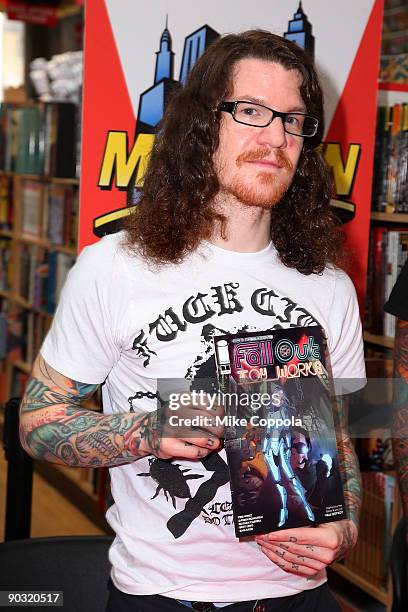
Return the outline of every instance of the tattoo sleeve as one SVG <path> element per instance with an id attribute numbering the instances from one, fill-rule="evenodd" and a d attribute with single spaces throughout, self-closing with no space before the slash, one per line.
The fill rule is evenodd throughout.
<path id="1" fill-rule="evenodd" d="M 348 432 L 348 413 L 349 401 L 347 396 L 337 396 L 334 408 L 334 419 L 336 430 L 339 464 L 342 480 L 346 507 L 349 519 L 351 519 L 358 529 L 361 500 L 361 478 L 358 460 Z"/>
<path id="2" fill-rule="evenodd" d="M 405 517 L 408 517 L 408 321 L 397 319 L 394 355 L 394 382 L 393 405 L 391 424 L 391 430 L 395 468 L 397 473 Z"/>
<path id="3" fill-rule="evenodd" d="M 156 413 L 129 413 L 105 415 L 82 408 L 82 402 L 93 394 L 98 386 L 77 382 L 58 373 L 39 355 L 36 360 L 20 407 L 20 439 L 23 446 L 34 458 L 72 466 L 84 467 L 115 466 L 131 462 L 150 453 L 140 448 L 157 448 L 158 443 L 154 423 Z M 154 446 L 151 439 L 154 435 Z"/>

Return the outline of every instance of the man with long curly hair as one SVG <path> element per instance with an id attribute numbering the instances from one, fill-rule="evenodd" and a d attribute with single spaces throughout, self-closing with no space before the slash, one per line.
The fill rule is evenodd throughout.
<path id="1" fill-rule="evenodd" d="M 313 528 L 288 529 L 245 541 L 235 539 L 225 451 L 221 448 L 222 428 L 215 423 L 195 431 L 186 419 L 222 411 L 205 396 L 197 403 L 193 391 L 214 375 L 213 338 L 220 334 L 321 324 L 326 332 L 333 377 L 364 378 L 361 329 L 354 287 L 340 268 L 342 239 L 329 205 L 331 190 L 330 176 L 318 149 L 324 131 L 322 92 L 313 66 L 306 53 L 295 44 L 268 32 L 256 30 L 223 37 L 214 42 L 196 63 L 187 82 L 170 100 L 160 127 L 146 175 L 140 205 L 124 230 L 85 249 L 68 277 L 53 324 L 34 366 L 21 407 L 21 441 L 32 456 L 73 466 L 110 466 L 113 501 L 106 518 L 117 535 L 110 552 L 112 568 L 108 611 L 152 611 L 228 609 L 232 612 L 283 610 L 339 610 L 326 585 L 325 566 L 346 555 L 356 541 L 359 503 L 359 473 L 341 412 L 346 401 L 339 401 L 338 446 L 349 518 Z M 159 411 L 161 379 L 171 379 L 179 396 L 177 436 L 171 426 L 172 407 Z M 103 382 L 104 415 L 84 410 L 83 401 Z"/>

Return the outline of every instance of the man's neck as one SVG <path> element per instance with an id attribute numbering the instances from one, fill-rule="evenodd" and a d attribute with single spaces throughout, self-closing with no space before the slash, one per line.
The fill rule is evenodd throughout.
<path id="1" fill-rule="evenodd" d="M 226 217 L 225 239 L 221 237 L 218 226 L 210 240 L 211 243 L 223 249 L 246 253 L 257 252 L 267 247 L 271 240 L 270 233 L 271 211 L 260 207 L 244 205 L 235 198 L 231 199 L 216 202 L 216 209 Z"/>

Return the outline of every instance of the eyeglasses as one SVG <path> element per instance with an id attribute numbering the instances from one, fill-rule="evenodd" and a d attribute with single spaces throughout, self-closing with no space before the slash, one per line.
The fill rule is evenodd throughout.
<path id="1" fill-rule="evenodd" d="M 236 122 L 243 124 L 261 128 L 266 127 L 277 117 L 281 117 L 284 130 L 290 134 L 303 137 L 314 137 L 317 131 L 319 122 L 315 117 L 303 113 L 289 112 L 280 112 L 260 104 L 240 100 L 236 101 L 225 101 L 220 103 L 218 110 L 230 113 Z"/>

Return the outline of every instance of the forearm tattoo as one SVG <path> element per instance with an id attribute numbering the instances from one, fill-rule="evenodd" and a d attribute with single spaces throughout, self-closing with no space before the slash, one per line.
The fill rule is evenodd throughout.
<path id="1" fill-rule="evenodd" d="M 393 406 L 391 428 L 393 447 L 393 453 L 396 471 L 398 475 L 399 484 L 404 512 L 405 517 L 408 517 L 408 321 L 397 320 L 394 354 L 394 383 Z"/>
<path id="2" fill-rule="evenodd" d="M 361 502 L 361 478 L 358 460 L 348 432 L 347 424 L 348 414 L 348 397 L 337 397 L 335 403 L 333 412 L 336 429 L 339 466 L 342 479 L 346 507 L 349 519 L 351 519 L 358 528 Z"/>
<path id="3" fill-rule="evenodd" d="M 105 415 L 81 408 L 82 402 L 93 394 L 98 386 L 80 383 L 63 376 L 48 366 L 41 356 L 37 360 L 30 378 L 21 404 L 20 431 L 23 445 L 34 457 L 72 466 L 85 467 L 92 466 L 97 467 L 102 466 L 111 467 L 128 463 L 148 454 L 139 448 L 144 440 L 150 448 L 159 449 L 161 439 L 154 422 L 156 413 L 130 413 Z"/>

